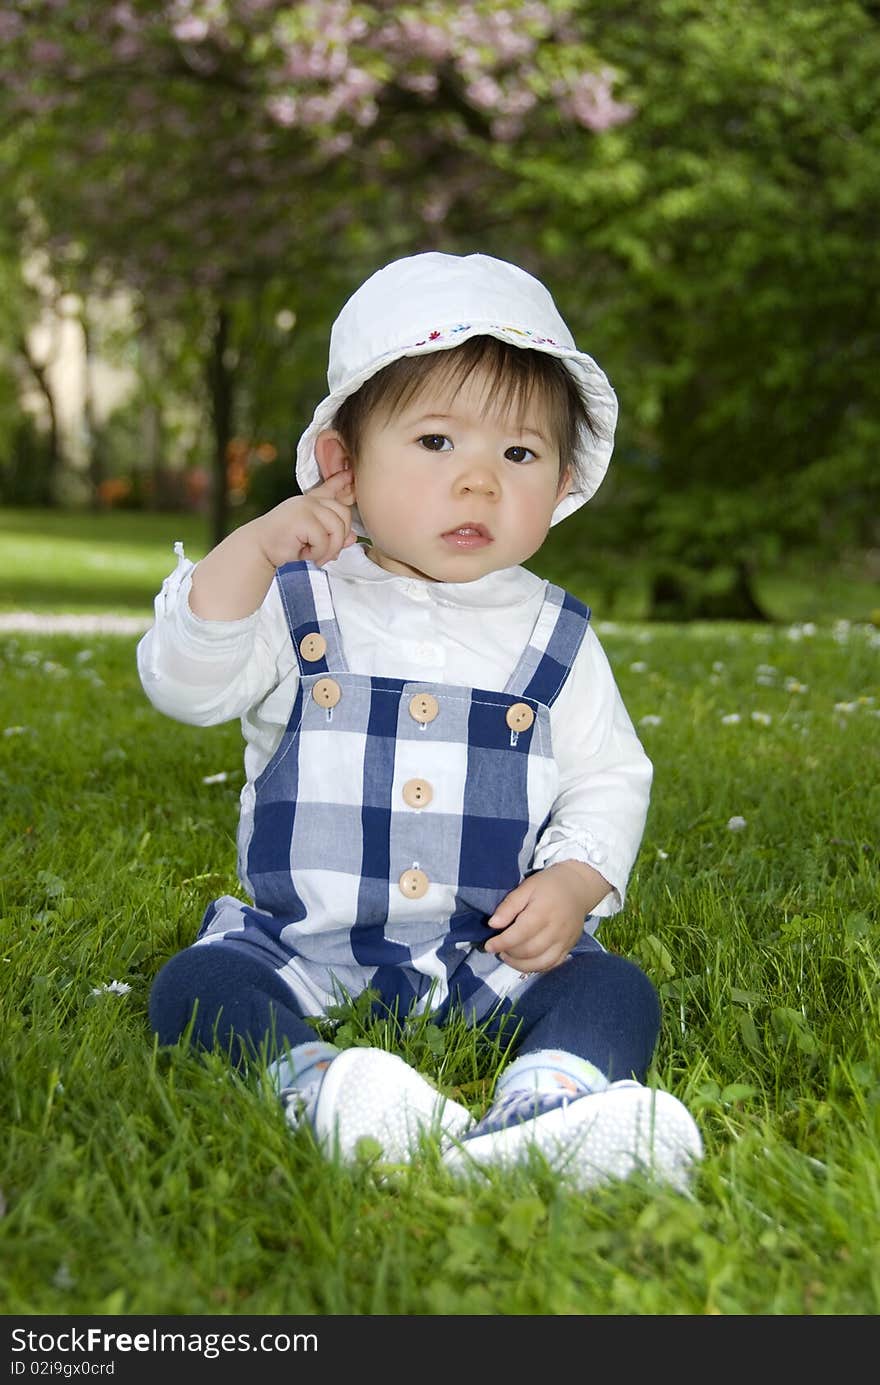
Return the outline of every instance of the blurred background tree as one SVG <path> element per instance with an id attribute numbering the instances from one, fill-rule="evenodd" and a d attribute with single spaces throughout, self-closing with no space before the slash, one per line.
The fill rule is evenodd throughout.
<path id="1" fill-rule="evenodd" d="M 474 0 L 408 5 L 321 0 L 293 5 L 273 0 L 33 0 L 0 12 L 0 159 L 8 199 L 0 252 L 14 279 L 17 256 L 46 255 L 59 292 L 78 296 L 87 338 L 90 304 L 124 285 L 135 317 L 127 351 L 140 383 L 130 403 L 89 436 L 92 490 L 124 458 L 139 481 L 132 496 L 172 505 L 197 492 L 199 467 L 211 465 L 211 540 L 232 523 L 230 501 L 263 508 L 291 491 L 294 442 L 324 391 L 328 329 L 344 298 L 367 274 L 392 257 L 428 248 L 499 253 L 545 277 L 581 344 L 606 367 L 623 401 L 616 461 L 593 504 L 566 524 L 566 544 L 599 543 L 619 565 L 636 559 L 649 569 L 653 615 L 760 616 L 755 573 L 801 547 L 821 556 L 877 546 L 878 173 L 879 6 L 848 0 L 631 0 Z M 189 464 L 190 490 L 169 479 L 168 456 Z"/>

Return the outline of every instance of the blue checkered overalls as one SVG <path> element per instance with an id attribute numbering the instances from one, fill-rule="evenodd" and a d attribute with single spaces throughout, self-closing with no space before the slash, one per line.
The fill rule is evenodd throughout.
<path id="1" fill-rule="evenodd" d="M 494 934 L 485 921 L 526 874 L 558 791 L 558 770 L 552 754 L 549 710 L 565 682 L 588 625 L 590 610 L 561 589 L 549 584 L 531 638 L 503 692 L 359 675 L 347 670 L 326 573 L 309 562 L 296 562 L 279 569 L 276 577 L 301 677 L 290 717 L 275 753 L 255 783 L 243 792 L 238 844 L 238 875 L 254 905 L 224 895 L 207 908 L 197 947 L 225 938 L 251 947 L 274 966 L 303 1014 L 320 1015 L 328 1006 L 371 986 L 399 1014 L 429 1009 L 441 1019 L 454 1003 L 474 1022 L 505 1008 L 533 982 L 479 946 Z M 599 946 L 587 931 L 575 951 Z"/>

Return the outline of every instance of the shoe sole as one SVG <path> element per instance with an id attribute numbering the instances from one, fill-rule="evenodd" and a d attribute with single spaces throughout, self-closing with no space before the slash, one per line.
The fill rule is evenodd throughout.
<path id="1" fill-rule="evenodd" d="M 536 1151 L 561 1175 L 582 1189 L 642 1173 L 686 1192 L 694 1165 L 703 1153 L 701 1134 L 687 1109 L 669 1092 L 634 1087 L 593 1094 L 530 1120 L 459 1142 L 443 1155 L 443 1165 L 457 1173 L 490 1167 L 513 1168 Z"/>
<path id="2" fill-rule="evenodd" d="M 442 1094 L 400 1057 L 380 1049 L 354 1048 L 343 1051 L 330 1065 L 321 1086 L 313 1118 L 316 1134 L 324 1150 L 347 1162 L 355 1158 L 360 1139 L 377 1141 L 385 1159 L 391 1162 L 407 1162 L 425 1135 L 437 1138 L 444 1144 L 461 1137 L 474 1120 L 469 1110 Z"/>

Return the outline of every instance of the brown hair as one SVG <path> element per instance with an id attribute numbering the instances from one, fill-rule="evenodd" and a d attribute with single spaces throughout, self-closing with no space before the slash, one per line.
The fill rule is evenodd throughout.
<path id="1" fill-rule="evenodd" d="M 455 348 L 399 358 L 370 378 L 338 408 L 333 423 L 356 463 L 367 421 L 377 411 L 388 416 L 414 399 L 429 379 L 439 376 L 453 396 L 474 370 L 486 371 L 485 408 L 502 412 L 514 409 L 522 420 L 533 398 L 537 397 L 553 429 L 560 456 L 560 475 L 570 466 L 573 480 L 577 484 L 575 453 L 579 435 L 583 430 L 595 438 L 596 426 L 572 375 L 559 359 L 539 350 L 520 348 L 490 336 L 475 336 Z"/>

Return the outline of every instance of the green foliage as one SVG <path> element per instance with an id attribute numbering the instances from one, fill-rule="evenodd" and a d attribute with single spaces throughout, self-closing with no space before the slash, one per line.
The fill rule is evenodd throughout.
<path id="1" fill-rule="evenodd" d="M 659 573 L 671 574 L 689 587 L 678 614 L 708 612 L 713 585 L 730 589 L 776 551 L 802 546 L 827 553 L 876 542 L 878 416 L 875 364 L 879 334 L 880 274 L 874 248 L 880 178 L 880 119 L 874 94 L 880 79 L 880 29 L 874 12 L 859 4 L 669 0 L 662 4 L 591 5 L 592 32 L 601 51 L 627 74 L 622 94 L 637 105 L 637 118 L 585 148 L 571 139 L 532 149 L 511 192 L 514 208 L 545 225 L 544 262 L 576 303 L 579 336 L 608 369 L 623 401 L 619 443 L 605 502 L 608 525 L 622 547 L 646 549 Z M 501 149 L 497 156 L 512 173 L 516 155 Z"/>

